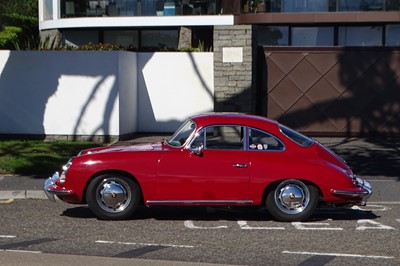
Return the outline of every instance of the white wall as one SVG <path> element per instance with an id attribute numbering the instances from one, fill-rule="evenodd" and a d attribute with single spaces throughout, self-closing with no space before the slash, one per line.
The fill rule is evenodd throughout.
<path id="1" fill-rule="evenodd" d="M 138 130 L 141 132 L 172 132 L 189 116 L 195 114 L 213 111 L 214 107 L 214 89 L 213 66 L 213 53 L 138 53 L 138 60 Z"/>
<path id="2" fill-rule="evenodd" d="M 137 125 L 138 121 L 137 110 L 138 101 L 137 84 L 137 53 L 120 52 L 119 61 L 119 76 L 117 80 L 119 87 L 119 91 L 120 95 L 119 100 L 120 105 L 119 114 L 119 121 L 120 135 L 128 134 L 132 133 L 137 132 Z"/>
<path id="3" fill-rule="evenodd" d="M 136 106 L 136 87 L 126 83 L 127 78 L 120 78 L 120 75 L 125 76 L 126 69 L 136 69 L 136 55 L 119 52 L 108 52 L 92 51 L 88 52 L 76 51 L 48 51 L 44 52 L 26 51 L 16 52 L 0 51 L 0 134 L 78 135 L 119 135 L 136 129 L 131 123 L 120 128 L 120 93 L 130 90 L 135 91 L 124 95 L 124 101 L 130 101 Z M 123 119 L 135 121 L 136 112 L 132 112 L 130 120 L 125 113 Z M 119 62 L 120 57 L 126 58 L 123 62 Z"/>
<path id="4" fill-rule="evenodd" d="M 25 51 L 0 51 L 0 134 L 78 135 L 120 135 L 138 132 L 162 132 L 173 131 L 189 115 L 213 110 L 213 53 L 137 53 L 110 51 L 49 51 L 45 52 Z"/>

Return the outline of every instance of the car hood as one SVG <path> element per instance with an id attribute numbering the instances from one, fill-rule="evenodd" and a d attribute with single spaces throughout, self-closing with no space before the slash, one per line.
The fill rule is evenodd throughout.
<path id="1" fill-rule="evenodd" d="M 153 151 L 162 150 L 163 146 L 161 142 L 157 143 L 149 143 L 137 144 L 120 146 L 116 146 L 100 147 L 88 149 L 81 152 L 80 155 L 95 154 L 99 153 L 122 152 L 130 152 L 149 151 Z"/>

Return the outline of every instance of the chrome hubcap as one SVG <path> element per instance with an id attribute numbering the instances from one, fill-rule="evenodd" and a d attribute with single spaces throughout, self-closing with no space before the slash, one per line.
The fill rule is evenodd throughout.
<path id="1" fill-rule="evenodd" d="M 284 182 L 279 185 L 275 192 L 275 201 L 277 205 L 280 210 L 287 214 L 297 214 L 303 212 L 309 203 L 310 199 L 310 193 L 306 185 L 299 181 L 292 181 L 290 182 Z"/>
<path id="2" fill-rule="evenodd" d="M 100 207 L 104 210 L 108 212 L 115 213 L 123 211 L 128 207 L 131 199 L 131 191 L 128 184 L 121 180 L 117 179 L 105 179 L 99 186 L 97 196 L 97 201 Z"/>

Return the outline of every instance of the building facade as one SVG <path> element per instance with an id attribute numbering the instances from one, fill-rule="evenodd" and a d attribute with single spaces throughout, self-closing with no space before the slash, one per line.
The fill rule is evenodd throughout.
<path id="1" fill-rule="evenodd" d="M 398 55 L 400 43 L 400 0 L 266 0 L 262 1 L 220 0 L 96 0 L 39 0 L 40 14 L 40 27 L 42 39 L 54 44 L 80 45 L 88 43 L 109 43 L 136 51 L 166 50 L 171 51 L 193 48 L 214 52 L 214 111 L 234 111 L 259 114 L 281 121 L 308 134 L 327 135 L 400 134 L 400 119 L 398 115 L 400 96 L 400 59 Z"/>

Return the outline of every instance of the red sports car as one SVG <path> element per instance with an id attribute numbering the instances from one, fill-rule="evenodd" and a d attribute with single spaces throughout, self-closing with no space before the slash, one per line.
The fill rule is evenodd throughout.
<path id="1" fill-rule="evenodd" d="M 44 189 L 49 199 L 54 201 L 56 194 L 61 200 L 71 203 L 87 203 L 95 215 L 101 219 L 125 219 L 133 215 L 138 205 L 143 204 L 147 206 L 164 205 L 168 206 L 189 205 L 220 206 L 265 206 L 274 219 L 281 221 L 302 221 L 310 217 L 319 205 L 342 206 L 364 205 L 372 192 L 370 183 L 354 175 L 352 171 L 341 158 L 319 143 L 275 121 L 261 117 L 241 114 L 223 113 L 200 115 L 189 117 L 167 142 L 95 148 L 82 151 L 65 165 L 61 174 L 56 173 L 45 182 Z"/>

